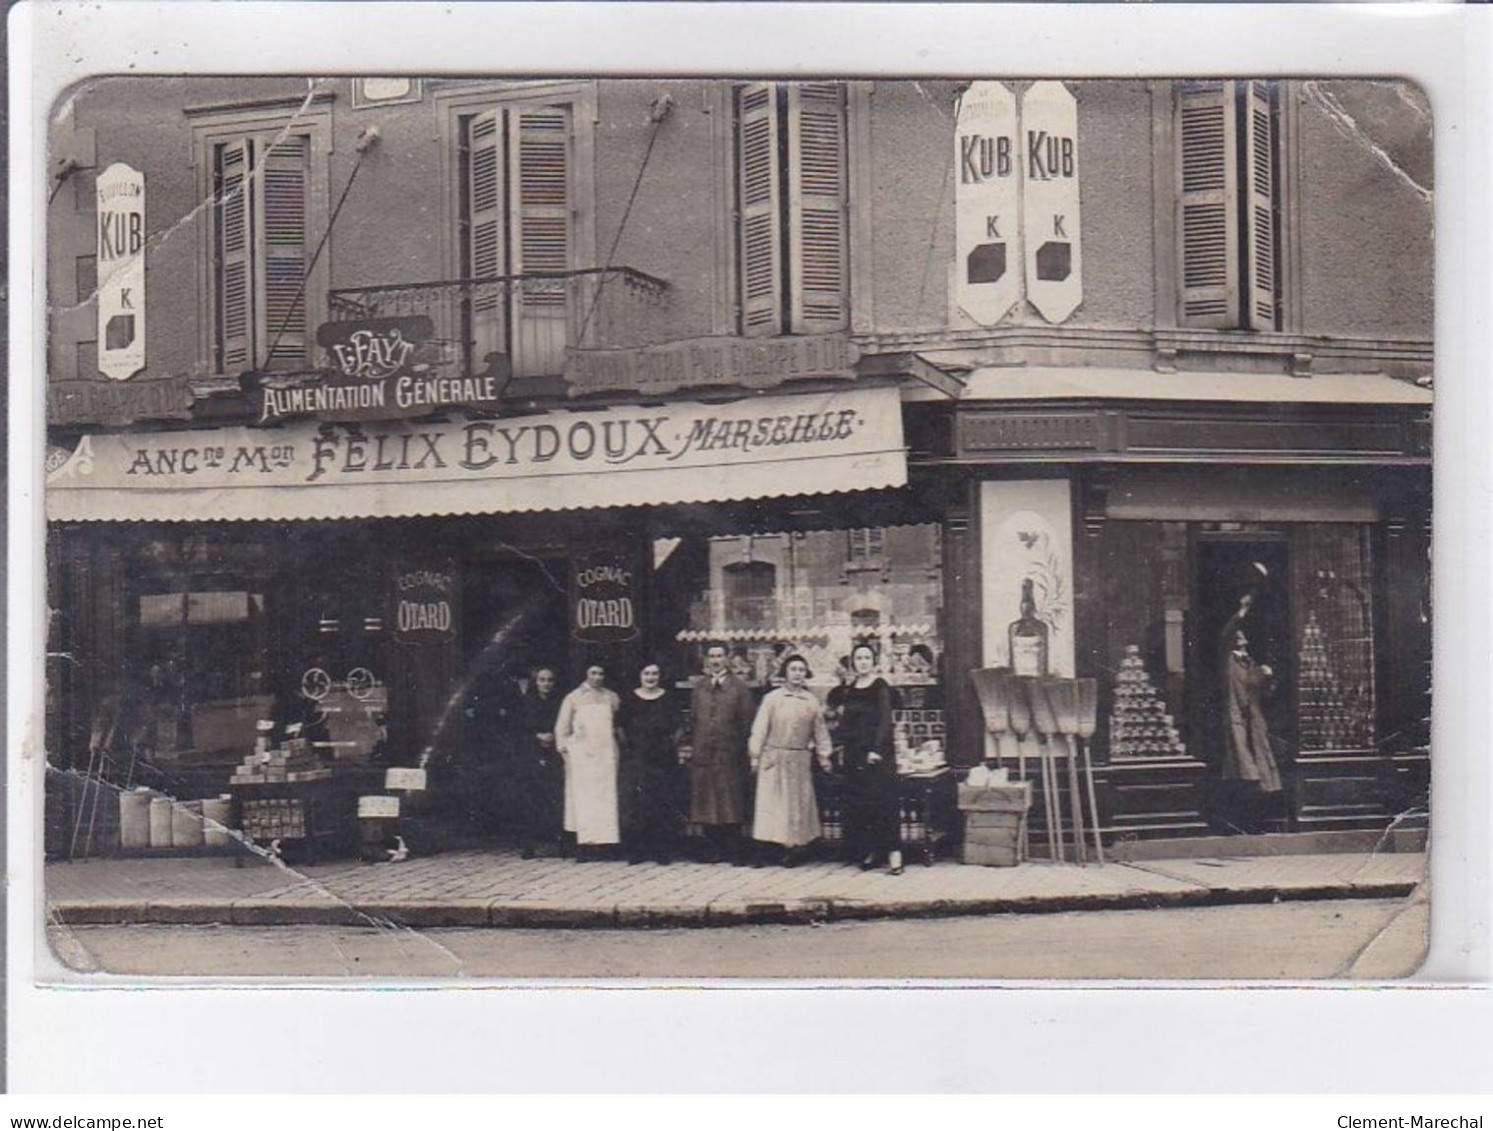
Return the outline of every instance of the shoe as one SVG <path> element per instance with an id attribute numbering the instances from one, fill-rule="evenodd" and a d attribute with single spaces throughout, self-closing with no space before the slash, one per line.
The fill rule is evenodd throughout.
<path id="1" fill-rule="evenodd" d="M 662 866 L 666 866 L 671 865 L 673 861 L 672 856 L 665 854 L 660 854 L 655 858 L 657 863 Z"/>
<path id="2" fill-rule="evenodd" d="M 641 855 L 633 854 L 629 854 L 627 858 L 627 865 L 632 866 L 637 865 L 645 862 L 645 858 Z"/>
<path id="3" fill-rule="evenodd" d="M 868 856 L 860 862 L 859 867 L 861 871 L 869 871 L 874 870 L 877 866 L 876 860 L 874 856 Z"/>
<path id="4" fill-rule="evenodd" d="M 898 876 L 903 874 L 905 869 L 903 865 L 899 864 L 888 868 L 888 874 L 894 876 Z"/>
<path id="5" fill-rule="evenodd" d="M 781 862 L 782 867 L 787 868 L 793 868 L 797 866 L 800 861 L 800 854 L 795 850 L 790 849 L 784 852 Z"/>
<path id="6" fill-rule="evenodd" d="M 536 850 L 534 846 L 530 845 L 525 845 L 521 853 L 521 858 L 525 860 L 530 860 L 535 858 Z"/>

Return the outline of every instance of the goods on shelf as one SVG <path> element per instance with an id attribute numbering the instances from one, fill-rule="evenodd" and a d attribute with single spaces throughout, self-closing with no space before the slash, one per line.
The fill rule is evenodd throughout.
<path id="1" fill-rule="evenodd" d="M 1114 759 L 1137 758 L 1183 758 L 1188 755 L 1177 728 L 1143 663 L 1138 645 L 1132 644 L 1126 646 L 1114 687 L 1114 701 L 1110 718 L 1110 756 Z"/>
<path id="2" fill-rule="evenodd" d="M 1370 741 L 1370 699 L 1363 688 L 1347 688 L 1331 660 L 1326 639 L 1316 610 L 1311 610 L 1303 630 L 1298 659 L 1298 712 L 1300 745 L 1304 749 L 1339 749 L 1367 746 Z"/>
<path id="3" fill-rule="evenodd" d="M 898 772 L 902 774 L 933 773 L 946 765 L 944 753 L 945 731 L 942 709 L 900 709 L 893 712 L 894 743 Z"/>
<path id="4" fill-rule="evenodd" d="M 306 837 L 306 816 L 303 802 L 296 799 L 277 799 L 246 800 L 242 803 L 241 819 L 243 834 L 254 840 L 298 839 Z"/>
<path id="5" fill-rule="evenodd" d="M 230 779 L 230 784 L 248 784 L 316 781 L 330 779 L 333 775 L 331 768 L 322 766 L 306 746 L 301 749 L 287 746 L 249 755 L 238 765 Z"/>

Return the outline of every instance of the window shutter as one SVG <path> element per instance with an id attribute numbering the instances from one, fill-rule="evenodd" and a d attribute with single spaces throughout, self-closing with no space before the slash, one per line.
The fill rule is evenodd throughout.
<path id="1" fill-rule="evenodd" d="M 265 147 L 259 204 L 258 232 L 262 233 L 260 281 L 262 321 L 256 328 L 262 342 L 258 350 L 267 369 L 294 369 L 304 367 L 307 361 L 306 309 L 307 211 L 310 139 L 303 135 L 286 137 Z"/>
<path id="2" fill-rule="evenodd" d="M 1274 189 L 1276 168 L 1272 110 L 1269 83 L 1250 81 L 1242 84 L 1244 147 L 1243 193 L 1245 249 L 1249 288 L 1244 314 L 1246 327 L 1258 330 L 1273 330 L 1276 325 L 1277 287 L 1276 283 Z"/>
<path id="3" fill-rule="evenodd" d="M 1237 164 L 1233 82 L 1188 83 L 1178 90 L 1178 132 L 1180 151 L 1180 237 L 1182 280 L 1181 319 L 1182 325 L 1223 328 L 1238 325 L 1239 239 L 1237 217 Z"/>
<path id="4" fill-rule="evenodd" d="M 780 248 L 778 128 L 774 85 L 767 82 L 746 85 L 738 91 L 737 169 L 740 216 L 738 226 L 738 258 L 742 333 L 746 336 L 774 335 L 780 331 L 782 290 Z"/>
<path id="5" fill-rule="evenodd" d="M 788 87 L 788 128 L 791 330 L 798 334 L 844 329 L 848 323 L 848 264 L 846 194 L 846 143 L 844 89 L 840 83 L 805 83 Z"/>
<path id="6" fill-rule="evenodd" d="M 504 184 L 505 164 L 502 159 L 502 119 L 500 111 L 489 111 L 471 118 L 468 137 L 468 162 L 467 273 L 473 280 L 506 275 L 504 236 Z M 476 373 L 485 370 L 487 354 L 506 352 L 504 284 L 474 285 L 470 301 L 471 313 L 472 368 Z"/>
<path id="7" fill-rule="evenodd" d="M 527 276 L 566 272 L 571 269 L 569 187 L 569 111 L 562 106 L 510 111 L 510 122 L 517 123 L 510 151 L 510 175 L 515 186 L 512 203 L 514 273 Z M 562 371 L 566 344 L 569 281 L 563 277 L 537 283 L 526 279 L 516 295 L 514 369 L 515 375 L 548 375 Z"/>
<path id="8" fill-rule="evenodd" d="M 216 203 L 216 264 L 214 292 L 217 324 L 216 331 L 220 371 L 226 374 L 238 373 L 250 365 L 250 330 L 253 312 L 253 294 L 249 251 L 251 242 L 252 190 L 247 174 L 252 162 L 252 143 L 246 140 L 219 145 L 216 149 L 217 166 L 214 172 Z"/>

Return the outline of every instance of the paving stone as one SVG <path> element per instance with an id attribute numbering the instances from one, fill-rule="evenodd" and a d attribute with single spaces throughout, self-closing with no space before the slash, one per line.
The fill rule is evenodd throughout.
<path id="1" fill-rule="evenodd" d="M 429 900 L 359 902 L 356 909 L 366 915 L 391 922 L 400 926 L 416 928 L 471 927 L 487 927 L 490 923 L 489 902 L 484 900 L 461 899 L 437 901 Z"/>
<path id="2" fill-rule="evenodd" d="M 368 917 L 347 904 L 325 901 L 290 900 L 278 901 L 256 900 L 237 900 L 231 904 L 231 921 L 234 925 L 247 926 L 316 925 L 359 926 L 367 925 Z"/>

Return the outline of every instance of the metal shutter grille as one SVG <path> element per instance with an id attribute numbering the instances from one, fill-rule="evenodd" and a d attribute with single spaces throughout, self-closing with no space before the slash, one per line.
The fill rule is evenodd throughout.
<path id="1" fill-rule="evenodd" d="M 247 177 L 252 157 L 252 142 L 245 140 L 216 146 L 215 213 L 217 218 L 215 289 L 218 348 L 224 373 L 238 372 L 250 363 L 250 332 L 253 298 L 249 270 L 249 256 L 252 186 Z"/>
<path id="2" fill-rule="evenodd" d="M 570 112 L 565 106 L 509 109 L 509 173 L 513 187 L 510 220 L 517 238 L 510 238 L 513 272 L 526 276 L 548 273 L 562 274 L 572 269 L 570 192 L 569 187 L 571 133 Z M 563 369 L 570 311 L 569 284 L 564 278 L 536 282 L 526 278 L 514 303 L 514 373 L 527 376 L 558 373 Z"/>
<path id="3" fill-rule="evenodd" d="M 774 85 L 753 83 L 738 90 L 737 166 L 740 215 L 738 257 L 742 333 L 747 336 L 775 335 L 782 326 L 782 287 L 778 128 Z"/>
<path id="4" fill-rule="evenodd" d="M 1180 185 L 1179 220 L 1182 289 L 1180 319 L 1184 325 L 1221 328 L 1237 325 L 1239 261 L 1233 82 L 1187 83 L 1178 88 L 1179 181 Z"/>
<path id="5" fill-rule="evenodd" d="M 839 83 L 807 83 L 788 88 L 790 280 L 792 297 L 791 328 L 796 334 L 843 329 L 848 323 L 848 260 L 846 206 L 846 162 L 844 90 Z"/>
<path id="6" fill-rule="evenodd" d="M 307 229 L 306 225 L 310 140 L 307 136 L 293 136 L 266 147 L 262 182 L 260 223 L 263 237 L 261 252 L 264 323 L 255 329 L 263 336 L 264 363 L 270 368 L 297 368 L 307 363 L 305 284 Z"/>
<path id="7" fill-rule="evenodd" d="M 1243 127 L 1247 132 L 1245 154 L 1250 167 L 1245 173 L 1244 182 L 1248 189 L 1248 200 L 1245 207 L 1247 252 L 1250 274 L 1246 316 L 1248 327 L 1259 330 L 1274 330 L 1276 323 L 1277 288 L 1276 284 L 1274 195 L 1275 165 L 1271 96 L 1269 83 L 1251 81 L 1242 85 Z"/>
<path id="8" fill-rule="evenodd" d="M 472 118 L 468 124 L 468 213 L 466 226 L 468 269 L 473 279 L 488 279 L 505 274 L 503 174 L 502 147 L 503 142 L 502 117 L 499 111 L 487 111 Z M 471 361 L 475 370 L 484 370 L 487 354 L 506 351 L 506 321 L 503 284 L 473 287 L 470 299 Z"/>

